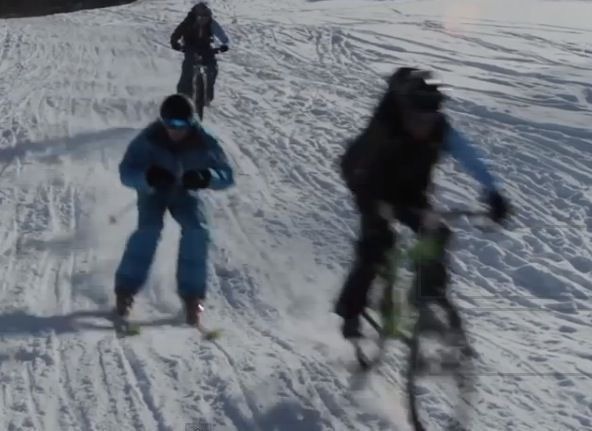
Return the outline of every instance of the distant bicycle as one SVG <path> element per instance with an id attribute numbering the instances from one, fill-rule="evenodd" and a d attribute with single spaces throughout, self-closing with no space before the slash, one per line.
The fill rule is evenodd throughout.
<path id="1" fill-rule="evenodd" d="M 192 83 L 191 98 L 193 101 L 200 120 L 203 120 L 205 106 L 208 104 L 207 98 L 208 78 L 207 70 L 208 66 L 206 62 L 204 62 L 204 56 L 196 52 L 192 51 L 186 52 L 184 49 L 180 50 L 190 57 L 193 70 L 192 77 Z M 213 48 L 211 51 L 214 55 L 224 51 L 220 48 Z"/>

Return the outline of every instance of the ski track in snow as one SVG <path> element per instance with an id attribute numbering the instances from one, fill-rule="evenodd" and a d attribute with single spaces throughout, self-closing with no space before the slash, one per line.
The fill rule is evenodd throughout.
<path id="1" fill-rule="evenodd" d="M 352 352 L 339 337 L 338 319 L 329 312 L 350 261 L 356 217 L 335 165 L 345 141 L 362 129 L 383 87 L 382 77 L 403 63 L 435 68 L 451 86 L 450 117 L 484 150 L 517 210 L 507 230 L 482 232 L 459 220 L 453 259 L 453 294 L 465 317 L 479 358 L 478 402 L 472 406 L 476 430 L 579 430 L 592 428 L 590 323 L 592 276 L 592 154 L 589 26 L 536 21 L 518 14 L 510 20 L 480 14 L 480 7 L 455 0 L 449 8 L 437 2 L 319 1 L 216 1 L 214 10 L 232 38 L 232 50 L 221 56 L 216 100 L 204 121 L 220 138 L 236 170 L 237 187 L 225 193 L 205 193 L 213 233 L 207 323 L 224 329 L 224 337 L 213 343 L 201 342 L 196 332 L 178 325 L 179 304 L 173 284 L 178 232 L 168 219 L 151 279 L 133 311 L 144 327 L 141 337 L 116 339 L 105 316 L 112 304 L 112 275 L 134 222 L 131 192 L 118 185 L 117 165 L 130 138 L 155 115 L 160 100 L 175 89 L 181 57 L 167 47 L 170 32 L 186 12 L 191 2 L 152 0 L 116 8 L 2 22 L 0 32 L 0 324 L 0 430 L 178 430 L 193 422 L 218 430 L 408 430 L 404 409 L 404 350 L 393 345 L 377 375 L 361 383 L 351 376 Z M 441 206 L 470 205 L 478 196 L 474 182 L 454 164 L 445 161 L 437 176 Z M 426 423 L 438 430 L 445 421 L 446 389 L 441 387 L 424 399 Z M 590 6 L 581 2 L 581 16 L 591 12 Z M 108 216 L 117 214 L 118 224 L 109 225 Z"/>

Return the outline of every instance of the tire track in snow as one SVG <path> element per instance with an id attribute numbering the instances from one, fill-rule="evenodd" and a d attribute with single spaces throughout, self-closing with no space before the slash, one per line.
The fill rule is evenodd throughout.
<path id="1" fill-rule="evenodd" d="M 64 402 L 67 409 L 76 419 L 75 424 L 82 425 L 83 429 L 93 429 L 93 421 L 86 410 L 86 406 L 79 404 L 78 399 L 80 398 L 79 391 L 81 385 L 77 378 L 72 378 L 73 372 L 71 368 L 76 362 L 72 360 L 73 354 L 78 353 L 71 347 L 75 346 L 70 346 L 67 350 L 61 349 L 59 353 L 60 379 L 60 385 L 63 389 L 63 393 L 66 398 Z M 75 342 L 77 349 L 84 351 L 84 347 L 81 342 Z"/>
<path id="2" fill-rule="evenodd" d="M 130 421 L 134 424 L 132 428 L 139 429 L 148 425 L 142 419 L 142 414 L 137 407 L 133 397 L 130 393 L 132 387 L 132 383 L 129 379 L 121 354 L 118 350 L 119 346 L 113 341 L 107 338 L 101 341 L 98 347 L 98 356 L 101 373 L 101 383 L 104 390 L 106 401 L 109 405 L 109 417 L 115 416 L 110 427 Z"/>
<path id="3" fill-rule="evenodd" d="M 173 431 L 173 429 L 167 425 L 162 413 L 157 405 L 151 390 L 150 380 L 141 363 L 132 349 L 126 345 L 126 341 L 120 341 L 120 345 L 122 357 L 125 361 L 131 377 L 130 381 L 139 393 L 145 407 L 158 431 Z"/>

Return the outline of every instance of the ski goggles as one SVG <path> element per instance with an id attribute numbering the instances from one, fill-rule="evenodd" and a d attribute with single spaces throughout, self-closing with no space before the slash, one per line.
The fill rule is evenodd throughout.
<path id="1" fill-rule="evenodd" d="M 171 118 L 169 119 L 161 119 L 162 123 L 168 128 L 177 130 L 186 129 L 190 128 L 192 126 L 192 122 L 188 120 L 182 119 Z"/>

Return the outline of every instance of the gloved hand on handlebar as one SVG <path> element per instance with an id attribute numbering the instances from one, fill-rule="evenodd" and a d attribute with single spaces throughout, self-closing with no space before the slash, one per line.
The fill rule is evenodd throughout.
<path id="1" fill-rule="evenodd" d="M 182 51 L 182 45 L 177 41 L 171 41 L 171 45 L 172 49 L 178 51 Z"/>
<path id="2" fill-rule="evenodd" d="M 227 52 L 229 49 L 228 45 L 224 44 L 219 47 L 219 51 L 222 53 Z"/>

